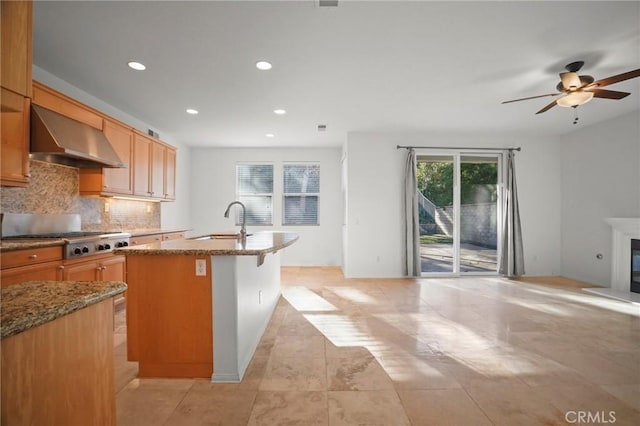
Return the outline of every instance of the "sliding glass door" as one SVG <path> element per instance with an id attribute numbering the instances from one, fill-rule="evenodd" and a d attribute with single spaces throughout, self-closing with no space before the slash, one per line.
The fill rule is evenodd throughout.
<path id="1" fill-rule="evenodd" d="M 420 222 L 420 248 L 422 275 L 442 274 L 447 275 L 497 273 L 498 244 L 499 240 L 500 204 L 501 154 L 482 154 L 459 152 L 451 153 L 435 152 L 431 153 L 427 152 L 418 155 L 417 163 L 418 206 Z"/>

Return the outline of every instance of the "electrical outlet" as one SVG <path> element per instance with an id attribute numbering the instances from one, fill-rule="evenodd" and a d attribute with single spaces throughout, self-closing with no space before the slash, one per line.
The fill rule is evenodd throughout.
<path id="1" fill-rule="evenodd" d="M 196 259 L 195 268 L 195 275 L 198 276 L 206 276 L 206 259 Z"/>
<path id="2" fill-rule="evenodd" d="M 108 201 L 106 201 L 104 205 L 104 210 L 105 212 L 109 212 L 110 210 L 110 206 Z"/>

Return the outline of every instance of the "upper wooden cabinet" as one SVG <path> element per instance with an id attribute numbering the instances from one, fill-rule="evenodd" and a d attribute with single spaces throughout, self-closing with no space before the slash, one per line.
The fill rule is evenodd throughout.
<path id="1" fill-rule="evenodd" d="M 138 196 L 151 197 L 150 180 L 150 157 L 151 147 L 153 143 L 152 139 L 140 133 L 136 132 L 134 134 L 134 155 L 133 159 L 134 169 L 134 183 L 133 194 Z"/>
<path id="2" fill-rule="evenodd" d="M 2 87 L 1 94 L 0 133 L 1 137 L 0 164 L 1 186 L 26 186 L 29 178 L 29 164 L 28 160 L 29 144 L 29 126 L 30 102 L 29 98 L 15 93 Z"/>
<path id="3" fill-rule="evenodd" d="M 167 147 L 165 158 L 164 188 L 164 198 L 168 200 L 175 200 L 175 186 L 176 164 L 176 150 L 169 147 Z"/>
<path id="4" fill-rule="evenodd" d="M 0 84 L 2 88 L 0 96 L 1 109 L 0 114 L 0 129 L 1 139 L 0 162 L 0 186 L 27 186 L 29 174 L 28 166 L 29 138 L 29 98 L 31 94 L 32 42 L 32 1 L 6 1 L 2 0 L 0 14 Z"/>
<path id="5" fill-rule="evenodd" d="M 155 198 L 164 198 L 165 159 L 165 155 L 167 150 L 165 146 L 154 141 L 151 145 L 150 178 L 150 186 L 151 196 Z"/>
<path id="6" fill-rule="evenodd" d="M 34 81 L 32 102 L 65 116 L 102 130 L 123 163 L 127 164 L 127 168 L 79 168 L 79 190 L 81 195 L 124 196 L 165 201 L 175 200 L 176 149 L 171 146 L 134 129 L 102 113 L 40 83 Z"/>
<path id="7" fill-rule="evenodd" d="M 145 196 L 160 200 L 175 200 L 175 180 L 176 158 L 176 150 L 172 147 L 136 131 L 134 134 L 134 156 L 133 161 L 134 167 L 134 189 L 133 194 L 137 196 Z"/>
<path id="8" fill-rule="evenodd" d="M 105 118 L 104 123 L 104 134 L 111 143 L 114 149 L 122 162 L 126 164 L 128 168 L 94 168 L 80 169 L 80 176 L 79 189 L 81 194 L 86 195 L 133 195 L 133 133 L 132 129 L 111 120 Z"/>
<path id="9" fill-rule="evenodd" d="M 32 26 L 33 6 L 31 1 L 6 1 L 2 0 L 0 13 L 1 19 L 0 59 L 1 63 L 1 86 L 25 97 L 31 97 L 32 63 Z"/>
<path id="10" fill-rule="evenodd" d="M 100 130 L 103 130 L 103 116 L 100 112 L 40 83 L 33 81 L 33 90 L 32 103 L 56 112 L 67 117 L 83 123 Z"/>

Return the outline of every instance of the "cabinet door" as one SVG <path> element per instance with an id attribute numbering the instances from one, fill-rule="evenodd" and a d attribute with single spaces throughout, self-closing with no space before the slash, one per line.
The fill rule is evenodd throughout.
<path id="1" fill-rule="evenodd" d="M 62 279 L 62 270 L 61 261 L 52 261 L 28 266 L 5 269 L 0 272 L 0 282 L 2 287 L 4 287 L 29 281 L 58 281 Z"/>
<path id="2" fill-rule="evenodd" d="M 109 120 L 104 120 L 104 134 L 111 143 L 114 149 L 122 162 L 126 164 L 128 168 L 103 168 L 103 190 L 107 192 L 121 194 L 132 194 L 133 190 L 133 165 L 132 161 L 133 157 L 133 133 L 131 129 Z"/>
<path id="3" fill-rule="evenodd" d="M 1 21 L 1 55 L 0 59 L 1 65 L 1 86 L 25 97 L 31 97 L 32 53 L 32 1 L 2 1 L 0 13 Z"/>
<path id="4" fill-rule="evenodd" d="M 166 147 L 158 142 L 153 142 L 151 146 L 151 184 L 150 186 L 151 196 L 155 198 L 164 198 L 165 166 L 165 159 Z"/>
<path id="5" fill-rule="evenodd" d="M 38 82 L 33 81 L 33 90 L 32 103 L 54 111 L 62 115 L 100 130 L 103 130 L 103 118 L 97 111 L 82 103 Z"/>
<path id="6" fill-rule="evenodd" d="M 134 175 L 133 182 L 134 186 L 133 190 L 133 194 L 147 197 L 151 195 L 150 184 L 150 170 L 149 166 L 150 162 L 150 147 L 153 141 L 148 138 L 137 133 L 134 133 L 134 140 L 133 169 Z"/>
<path id="7" fill-rule="evenodd" d="M 28 182 L 29 118 L 30 99 L 1 88 L 0 130 L 1 138 L 0 165 L 1 181 L 2 186 L 26 186 Z"/>
<path id="8" fill-rule="evenodd" d="M 168 200 L 175 200 L 175 184 L 176 162 L 176 150 L 167 147 L 165 158 L 165 171 L 164 175 L 165 179 L 164 190 L 164 198 Z"/>
<path id="9" fill-rule="evenodd" d="M 63 280 L 72 281 L 94 281 L 99 280 L 100 265 L 95 261 L 88 261 L 88 262 L 66 265 L 63 270 Z"/>
<path id="10" fill-rule="evenodd" d="M 103 281 L 125 281 L 125 256 L 113 256 L 112 258 L 100 261 L 100 275 L 99 279 Z"/>

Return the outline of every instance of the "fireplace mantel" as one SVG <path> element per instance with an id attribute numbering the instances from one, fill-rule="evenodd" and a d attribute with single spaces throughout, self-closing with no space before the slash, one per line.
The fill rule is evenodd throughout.
<path id="1" fill-rule="evenodd" d="M 612 227 L 611 278 L 610 289 L 597 289 L 597 293 L 624 300 L 636 302 L 640 302 L 640 294 L 630 292 L 631 268 L 631 239 L 640 239 L 640 218 L 605 218 L 604 221 Z"/>

